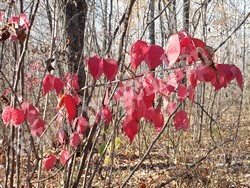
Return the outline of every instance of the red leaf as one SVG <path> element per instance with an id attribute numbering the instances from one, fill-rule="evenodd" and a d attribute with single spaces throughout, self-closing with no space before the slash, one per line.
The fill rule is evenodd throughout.
<path id="1" fill-rule="evenodd" d="M 148 65 L 150 70 L 151 70 L 157 67 L 161 64 L 163 59 L 164 59 L 165 53 L 164 55 L 164 51 L 162 47 L 157 45 L 150 45 L 148 49 L 148 52 L 147 52 L 145 60 Z"/>
<path id="2" fill-rule="evenodd" d="M 70 164 L 71 160 L 69 160 L 70 156 L 70 152 L 67 150 L 62 150 L 60 154 L 60 160 L 63 165 L 67 164 L 66 163 Z"/>
<path id="3" fill-rule="evenodd" d="M 2 114 L 2 118 L 5 125 L 6 123 L 6 127 L 10 122 L 12 117 L 12 113 L 13 109 L 11 106 L 6 106 L 3 111 Z"/>
<path id="4" fill-rule="evenodd" d="M 112 81 L 115 77 L 118 71 L 118 64 L 116 60 L 108 58 L 109 59 L 105 59 L 103 62 L 103 69 L 104 73 L 106 76 L 108 80 Z"/>
<path id="5" fill-rule="evenodd" d="M 43 87 L 43 93 L 44 97 L 49 91 L 51 91 L 53 86 L 54 80 L 55 77 L 52 75 L 48 74 L 44 77 L 43 81 L 43 85 L 42 83 Z"/>
<path id="6" fill-rule="evenodd" d="M 37 136 L 40 137 L 43 133 L 45 131 L 45 127 L 46 123 L 41 119 L 39 118 L 35 120 L 33 124 L 32 124 L 30 128 L 31 132 L 31 133 L 33 136 Z"/>
<path id="7" fill-rule="evenodd" d="M 214 69 L 213 71 L 210 67 L 204 66 L 199 66 L 197 70 L 197 79 L 202 82 L 211 82 L 214 78 L 215 80 L 216 75 L 214 71 Z"/>
<path id="8" fill-rule="evenodd" d="M 190 122 L 186 112 L 184 110 L 180 110 L 182 111 L 177 112 L 174 117 L 174 123 L 176 130 L 187 130 L 189 128 L 189 124 Z"/>
<path id="9" fill-rule="evenodd" d="M 167 111 L 168 115 L 171 115 L 175 110 L 177 106 L 178 105 L 174 102 L 169 102 L 167 106 Z"/>
<path id="10" fill-rule="evenodd" d="M 101 111 L 97 114 L 97 116 L 96 120 L 98 124 L 100 120 L 103 121 L 107 122 L 106 123 L 106 126 L 110 123 L 112 119 L 112 115 L 110 111 L 107 107 L 103 107 Z"/>
<path id="11" fill-rule="evenodd" d="M 60 78 L 56 78 L 55 76 L 54 80 L 53 85 L 56 91 L 57 95 L 60 94 L 63 89 L 64 85 L 64 83 Z"/>
<path id="12" fill-rule="evenodd" d="M 24 111 L 20 109 L 16 108 L 12 110 L 11 121 L 12 124 L 16 127 L 23 123 L 25 118 L 24 113 Z"/>
<path id="13" fill-rule="evenodd" d="M 53 168 L 56 162 L 56 155 L 51 155 L 47 157 L 46 157 L 44 161 L 44 166 L 46 170 L 47 171 L 48 171 Z"/>
<path id="14" fill-rule="evenodd" d="M 75 105 L 77 106 L 81 103 L 81 99 L 76 90 L 71 91 L 74 93 Z"/>
<path id="15" fill-rule="evenodd" d="M 153 116 L 152 119 L 153 124 L 156 131 L 157 132 L 159 132 L 162 128 L 164 124 L 164 118 L 160 108 L 157 108 L 155 111 Z"/>
<path id="16" fill-rule="evenodd" d="M 151 121 L 154 114 L 154 109 L 152 105 L 151 107 L 147 107 L 145 113 L 144 112 L 144 117 L 149 123 Z"/>
<path id="17" fill-rule="evenodd" d="M 152 92 L 149 88 L 150 87 L 144 87 L 143 90 L 143 100 L 146 106 L 147 107 L 153 106 L 152 105 L 155 98 L 155 93 Z"/>
<path id="18" fill-rule="evenodd" d="M 217 64 L 217 67 L 216 65 L 218 77 L 216 80 L 216 78 L 211 81 L 211 84 L 215 87 L 215 91 L 218 90 L 223 87 L 227 87 L 228 83 L 232 81 L 235 77 L 236 76 L 232 70 L 231 69 L 231 65 L 227 64 Z"/>
<path id="19" fill-rule="evenodd" d="M 126 116 L 126 117 L 122 125 L 123 131 L 129 138 L 130 140 L 130 144 L 131 144 L 134 138 L 134 137 L 137 133 L 139 128 L 139 124 L 138 124 L 137 120 L 136 120 L 130 116 Z"/>
<path id="20" fill-rule="evenodd" d="M 197 76 L 197 69 L 191 70 L 187 69 L 187 73 L 189 81 L 191 85 L 191 86 L 196 87 L 198 83 Z"/>
<path id="21" fill-rule="evenodd" d="M 65 81 L 66 85 L 70 88 L 76 88 L 74 89 L 79 90 L 80 88 L 78 81 L 78 77 L 76 73 L 71 73 L 73 74 L 68 73 L 65 77 Z"/>
<path id="22" fill-rule="evenodd" d="M 175 35 L 172 35 L 169 39 L 167 43 L 166 50 L 167 60 L 168 58 L 169 63 L 169 67 L 173 67 L 171 66 L 178 60 L 180 53 L 180 46 L 179 35 L 177 34 L 173 34 Z"/>
<path id="23" fill-rule="evenodd" d="M 75 119 L 72 125 L 73 129 L 75 129 L 76 127 L 77 131 L 77 132 L 82 133 L 86 130 L 85 129 L 89 126 L 87 119 L 86 121 L 86 118 L 82 117 L 79 117 L 75 118 Z"/>
<path id="24" fill-rule="evenodd" d="M 187 90 L 185 85 L 184 84 L 180 84 L 179 88 L 178 89 L 178 98 L 180 101 L 181 102 L 186 98 L 187 94 Z"/>
<path id="25" fill-rule="evenodd" d="M 148 47 L 147 43 L 143 41 L 138 40 L 138 41 L 131 46 L 130 53 L 130 61 L 133 71 L 135 72 L 137 68 L 141 63 L 141 62 L 145 60 L 145 55 L 147 51 Z"/>
<path id="26" fill-rule="evenodd" d="M 2 13 L 0 11 L 0 22 L 2 22 L 3 18 L 2 17 Z"/>
<path id="27" fill-rule="evenodd" d="M 196 48 L 198 47 L 203 48 L 207 47 L 206 46 L 205 42 L 204 42 L 201 40 L 196 38 L 192 38 L 192 40 Z"/>
<path id="28" fill-rule="evenodd" d="M 76 148 L 83 138 L 83 135 L 77 132 L 75 132 L 71 134 L 70 139 L 70 145 L 74 147 L 75 148 Z"/>
<path id="29" fill-rule="evenodd" d="M 88 59 L 88 66 L 91 74 L 94 79 L 99 79 L 101 75 L 103 72 L 103 62 L 101 57 L 96 55 L 97 56 L 94 56 Z"/>
<path id="30" fill-rule="evenodd" d="M 236 80 L 238 84 L 242 91 L 243 85 L 243 78 L 242 73 L 239 68 L 234 65 L 232 65 L 230 70 L 233 72 L 236 78 Z"/>
<path id="31" fill-rule="evenodd" d="M 39 113 L 36 107 L 35 107 L 28 102 L 22 102 L 21 107 L 24 112 L 25 117 L 27 121 L 31 124 L 33 124 L 33 123 L 39 115 Z"/>
<path id="32" fill-rule="evenodd" d="M 73 97 L 70 95 L 65 94 L 64 99 L 64 103 L 66 110 L 67 114 L 67 118 L 70 123 L 74 118 L 76 114 L 76 106 L 74 97 Z"/>
<path id="33" fill-rule="evenodd" d="M 57 132 L 56 136 L 60 144 L 65 145 L 67 136 L 67 133 L 62 129 L 61 129 Z"/>

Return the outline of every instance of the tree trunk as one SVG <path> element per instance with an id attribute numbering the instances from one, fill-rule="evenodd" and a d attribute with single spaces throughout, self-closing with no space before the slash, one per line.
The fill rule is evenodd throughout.
<path id="1" fill-rule="evenodd" d="M 170 36 L 177 32 L 177 25 L 176 10 L 176 0 L 172 0 L 174 1 L 171 1 L 169 8 L 169 36 Z"/>
<path id="2" fill-rule="evenodd" d="M 190 4 L 190 0 L 183 0 L 183 30 L 189 31 L 189 16 Z"/>
<path id="3" fill-rule="evenodd" d="M 69 72 L 73 72 L 78 74 L 79 82 L 80 87 L 84 87 L 85 83 L 86 74 L 85 73 L 82 61 L 82 53 L 84 45 L 84 37 L 85 25 L 87 10 L 87 5 L 85 0 L 71 0 L 67 2 L 64 1 L 64 5 L 61 7 L 65 7 L 64 11 L 65 17 L 65 22 L 66 38 L 68 42 L 67 44 L 68 64 L 68 70 Z"/>
<path id="4" fill-rule="evenodd" d="M 155 24 L 153 21 L 149 26 L 149 43 L 151 44 L 155 44 Z M 155 2 L 155 0 L 150 0 L 149 9 L 149 22 L 154 19 Z"/>

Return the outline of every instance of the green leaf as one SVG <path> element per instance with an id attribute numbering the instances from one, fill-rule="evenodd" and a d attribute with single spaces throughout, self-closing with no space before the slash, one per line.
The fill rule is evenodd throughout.
<path id="1" fill-rule="evenodd" d="M 101 156 L 103 153 L 106 146 L 106 144 L 104 143 L 102 143 L 99 150 L 99 155 Z"/>

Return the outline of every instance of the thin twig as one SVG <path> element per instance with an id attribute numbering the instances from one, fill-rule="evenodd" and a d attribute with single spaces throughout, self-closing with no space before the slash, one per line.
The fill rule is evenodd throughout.
<path id="1" fill-rule="evenodd" d="M 125 186 L 133 175 L 138 169 L 142 164 L 143 162 L 146 158 L 155 144 L 158 140 L 168 125 L 170 121 L 173 116 L 177 111 L 181 105 L 181 102 L 178 106 L 168 118 L 165 124 L 161 130 L 157 135 L 151 144 L 148 149 L 145 153 L 141 159 L 137 164 L 136 166 L 125 180 L 121 186 L 121 187 L 125 187 Z"/>
<path id="2" fill-rule="evenodd" d="M 172 182 L 172 181 L 176 180 L 181 177 L 187 175 L 191 168 L 192 168 L 196 166 L 204 160 L 207 159 L 208 155 L 215 150 L 220 147 L 228 143 L 234 141 L 232 140 L 227 140 L 216 146 L 215 146 L 209 150 L 208 150 L 206 154 L 194 163 L 188 167 L 186 171 L 175 176 L 176 177 L 171 178 L 168 180 L 164 182 L 159 185 L 156 186 L 156 188 L 160 188 L 165 186 Z"/>
<path id="3" fill-rule="evenodd" d="M 243 25 L 250 15 L 250 12 L 249 12 L 244 19 L 234 30 L 218 47 L 213 51 L 215 52 L 220 48 L 231 38 L 234 33 L 236 33 L 237 30 Z"/>

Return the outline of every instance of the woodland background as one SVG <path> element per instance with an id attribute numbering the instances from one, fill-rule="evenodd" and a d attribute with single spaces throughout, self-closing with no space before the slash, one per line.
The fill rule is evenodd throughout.
<path id="1" fill-rule="evenodd" d="M 58 77 L 63 77 L 69 72 L 74 72 L 78 74 L 80 88 L 87 87 L 82 94 L 82 109 L 89 114 L 90 124 L 94 121 L 97 111 L 101 105 L 105 90 L 102 86 L 105 82 L 104 77 L 95 83 L 90 75 L 85 62 L 90 57 L 96 54 L 105 57 L 112 57 L 122 64 L 129 66 L 129 53 L 131 45 L 139 39 L 165 47 L 167 39 L 173 34 L 183 29 L 188 31 L 191 36 L 204 40 L 207 44 L 215 49 L 218 62 L 237 65 L 242 70 L 244 81 L 243 91 L 233 82 L 228 87 L 215 92 L 213 87 L 209 84 L 204 83 L 198 86 L 194 106 L 186 105 L 191 121 L 190 129 L 185 132 L 176 130 L 170 125 L 163 135 L 159 138 L 146 159 L 127 183 L 127 187 L 160 187 L 166 185 L 174 187 L 247 187 L 250 183 L 250 93 L 250 79 L 249 75 L 250 67 L 250 20 L 249 16 L 250 4 L 247 0 L 184 0 L 180 1 L 172 0 L 133 0 L 127 1 L 119 0 L 42 0 L 30 1 L 22 0 L 16 1 L 0 0 L 0 8 L 4 21 L 13 16 L 24 12 L 31 21 L 34 16 L 34 21 L 27 44 L 19 44 L 18 42 L 2 41 L 0 45 L 0 96 L 9 88 L 8 83 L 13 84 L 16 76 L 15 67 L 25 50 L 17 89 L 20 97 L 38 107 L 45 121 L 51 124 L 42 140 L 34 139 L 35 144 L 42 142 L 42 146 L 36 148 L 40 156 L 45 156 L 53 152 L 59 153 L 61 148 L 55 135 L 58 130 L 58 122 L 54 118 L 56 114 L 57 98 L 56 94 L 50 94 L 46 98 L 42 96 L 41 85 L 47 66 L 50 62 L 54 68 L 52 74 Z M 97 143 L 88 159 L 89 175 L 83 173 L 79 185 L 85 184 L 95 187 L 119 187 L 138 163 L 149 147 L 156 135 L 152 126 L 145 123 L 140 129 L 132 144 L 122 132 L 120 124 L 115 123 L 120 117 L 115 118 L 111 127 L 102 129 Z M 46 171 L 38 167 L 34 172 L 32 179 L 27 179 L 27 168 L 36 164 L 35 157 L 24 150 L 18 151 L 17 142 L 21 143 L 23 148 L 30 146 L 30 139 L 26 134 L 24 128 L 13 129 L 5 126 L 0 119 L 0 171 L 0 185 L 5 187 L 12 186 L 21 187 L 21 185 L 43 187 L 65 187 L 74 177 L 65 182 L 68 172 L 58 164 L 50 171 Z M 164 65 L 156 69 L 156 77 L 164 78 L 165 74 Z M 12 167 L 9 175 L 6 180 L 6 163 Z M 146 72 L 145 63 L 139 67 L 139 73 Z M 6 99 L 2 99 L 0 107 L 1 112 L 6 105 Z M 82 155 L 81 150 L 79 156 L 75 156 L 77 172 L 77 163 Z M 7 103 L 13 101 L 13 96 L 7 95 Z M 92 180 L 90 178 L 95 170 L 97 171 Z M 99 165 L 97 161 L 102 157 Z"/>

